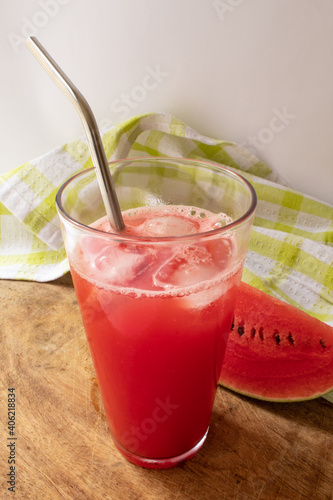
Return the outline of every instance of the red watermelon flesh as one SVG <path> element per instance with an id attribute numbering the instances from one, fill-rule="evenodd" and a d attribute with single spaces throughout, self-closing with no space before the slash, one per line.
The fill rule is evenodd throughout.
<path id="1" fill-rule="evenodd" d="M 236 306 L 233 325 L 230 334 L 220 380 L 220 384 L 232 390 L 255 398 L 273 401 L 298 401 L 316 398 L 333 390 L 333 328 L 300 310 L 242 282 L 240 288 Z"/>

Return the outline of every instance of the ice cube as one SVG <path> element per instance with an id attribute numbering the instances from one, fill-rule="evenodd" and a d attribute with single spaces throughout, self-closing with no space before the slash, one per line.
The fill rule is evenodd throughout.
<path id="1" fill-rule="evenodd" d="M 100 238 L 95 238 L 91 236 L 84 235 L 80 238 L 79 245 L 81 251 L 84 259 L 88 262 L 92 262 L 101 252 L 106 245 L 105 241 Z"/>
<path id="2" fill-rule="evenodd" d="M 182 288 L 194 285 L 210 279 L 216 274 L 216 267 L 212 258 L 211 254 L 204 245 L 185 245 L 175 248 L 172 256 L 160 266 L 153 276 L 153 281 L 155 285 L 166 289 L 176 287 Z"/>
<path id="3" fill-rule="evenodd" d="M 234 256 L 236 254 L 233 239 L 233 235 L 224 235 L 223 237 L 207 242 L 207 247 L 211 254 L 214 261 L 219 269 L 222 270 L 230 266 Z"/>
<path id="4" fill-rule="evenodd" d="M 125 286 L 132 285 L 136 278 L 142 274 L 150 266 L 153 256 L 149 250 L 150 249 L 141 250 L 139 251 L 136 247 L 123 244 L 112 244 L 104 247 L 92 263 L 93 273 L 96 273 L 96 279 L 118 286 Z"/>
<path id="5" fill-rule="evenodd" d="M 206 285 L 208 286 L 201 291 L 200 290 L 185 296 L 183 300 L 187 308 L 202 309 L 206 308 L 226 295 L 230 287 L 228 281 L 215 283 L 213 286 Z"/>
<path id="6" fill-rule="evenodd" d="M 175 236 L 182 236 L 197 233 L 199 229 L 199 224 L 194 220 L 190 220 L 180 216 L 166 214 L 162 216 L 157 216 L 150 218 L 145 221 L 143 230 L 145 236 L 159 237 L 160 236 L 164 237 Z"/>

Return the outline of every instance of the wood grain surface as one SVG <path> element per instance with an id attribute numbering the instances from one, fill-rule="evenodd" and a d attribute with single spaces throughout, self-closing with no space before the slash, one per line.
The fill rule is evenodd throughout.
<path id="1" fill-rule="evenodd" d="M 1 476 L 0 497 L 26 500 L 53 499 L 129 500 L 140 499 L 178 500 L 251 499 L 302 499 L 317 500 L 333 498 L 333 406 L 322 398 L 308 402 L 288 404 L 262 402 L 249 399 L 219 388 L 217 394 L 208 437 L 203 449 L 191 460 L 173 469 L 158 471 L 141 468 L 126 461 L 114 447 L 107 426 L 70 276 L 46 284 L 24 282 L 0 281 L 0 336 L 1 386 L 0 415 L 1 426 L 0 465 Z M 16 399 L 15 416 L 15 493 L 7 490 L 9 443 L 7 395 L 10 387 L 15 388 Z"/>

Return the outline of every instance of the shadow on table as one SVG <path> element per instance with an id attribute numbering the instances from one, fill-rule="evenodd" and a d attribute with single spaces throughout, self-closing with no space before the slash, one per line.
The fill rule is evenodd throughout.
<path id="1" fill-rule="evenodd" d="M 236 397 L 245 404 L 252 405 L 252 407 L 260 409 L 266 412 L 269 412 L 281 418 L 287 419 L 300 425 L 323 431 L 333 435 L 333 404 L 323 398 L 319 398 L 307 401 L 293 402 L 286 403 L 263 401 L 244 396 L 238 394 Z M 221 390 L 234 395 L 234 393 L 222 387 Z"/>
<path id="2" fill-rule="evenodd" d="M 333 423 L 333 407 L 323 399 L 297 403 L 273 403 L 254 400 L 219 388 L 210 423 L 210 430 L 205 444 L 195 457 L 173 469 L 159 471 L 140 469 L 136 471 L 140 481 L 147 482 L 160 497 L 168 500 L 191 499 L 209 500 L 224 499 L 250 500 L 256 498 L 273 500 L 274 499 L 309 498 L 324 499 L 331 482 L 329 463 L 333 454 L 333 442 L 331 438 Z"/>

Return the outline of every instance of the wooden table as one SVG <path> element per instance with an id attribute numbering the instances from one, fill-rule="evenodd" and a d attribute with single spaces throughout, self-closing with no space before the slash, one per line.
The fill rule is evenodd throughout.
<path id="1" fill-rule="evenodd" d="M 0 416 L 1 420 L 1 438 L 0 457 L 1 483 L 0 498 L 31 499 L 119 500 L 136 499 L 181 500 L 248 499 L 303 499 L 316 500 L 333 498 L 333 406 L 322 398 L 302 403 L 288 404 L 276 404 L 256 401 L 219 388 L 217 394 L 208 437 L 203 449 L 191 460 L 173 469 L 159 471 L 144 469 L 127 462 L 114 447 L 107 426 L 70 276 L 47 284 L 6 281 L 0 281 L 1 324 L 0 328 L 1 390 Z M 15 436 L 8 436 L 8 388 L 15 388 Z M 6 475 L 10 472 L 8 461 L 11 449 L 8 443 L 12 443 L 12 455 L 15 459 L 15 494 L 7 490 Z"/>

